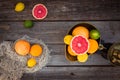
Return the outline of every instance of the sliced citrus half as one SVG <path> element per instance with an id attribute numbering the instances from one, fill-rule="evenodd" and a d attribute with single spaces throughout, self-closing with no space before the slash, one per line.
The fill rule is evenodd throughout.
<path id="1" fill-rule="evenodd" d="M 76 55 L 84 54 L 87 53 L 87 52 L 89 48 L 89 44 L 88 39 L 80 35 L 77 35 L 76 37 L 75 35 L 71 41 L 71 42 L 70 46 L 73 52 L 77 54 Z"/>
<path id="2" fill-rule="evenodd" d="M 82 26 L 80 26 L 76 27 L 74 30 L 73 28 L 72 34 L 73 36 L 80 35 L 85 36 L 83 37 L 89 38 L 89 31 L 86 27 Z"/>
<path id="3" fill-rule="evenodd" d="M 93 54 L 94 53 L 98 50 L 99 46 L 97 41 L 93 39 L 89 39 L 89 42 L 90 46 L 88 52 L 89 54 Z"/>
<path id="4" fill-rule="evenodd" d="M 79 55 L 77 56 L 77 60 L 80 62 L 86 62 L 88 59 L 88 54 L 86 52 L 85 54 Z"/>
<path id="5" fill-rule="evenodd" d="M 37 4 L 33 7 L 32 12 L 32 14 L 35 19 L 40 19 L 40 20 L 45 18 L 46 17 L 48 12 L 46 6 L 42 4 Z"/>

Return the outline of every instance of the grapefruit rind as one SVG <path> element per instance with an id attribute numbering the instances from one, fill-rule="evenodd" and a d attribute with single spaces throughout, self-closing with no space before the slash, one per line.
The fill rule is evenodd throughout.
<path id="1" fill-rule="evenodd" d="M 35 19 L 43 20 L 41 19 L 43 19 L 47 16 L 48 12 L 48 11 L 45 5 L 41 4 L 37 4 L 33 7 L 32 12 L 32 14 Z M 42 6 L 46 11 L 45 15 L 41 18 L 36 17 L 34 11 L 36 7 L 39 7 L 37 6 Z"/>
<path id="2" fill-rule="evenodd" d="M 70 46 L 72 50 L 76 55 L 82 55 L 82 54 L 86 54 L 88 52 L 89 49 L 89 42 L 88 39 L 81 35 L 77 35 L 73 37 L 70 44 Z M 77 47 L 75 44 L 75 43 L 73 43 L 73 41 L 75 38 L 80 37 L 86 41 L 81 41 L 87 43 L 86 45 L 85 44 L 82 44 L 82 45 L 80 44 L 80 47 L 79 50 L 80 50 L 80 48 L 82 49 L 85 49 L 85 50 L 79 53 L 77 52 L 73 49 L 73 45 Z M 82 47 L 86 47 L 88 49 L 82 48 Z M 78 44 L 78 47 L 79 47 L 79 44 Z M 81 46 L 83 46 L 81 47 Z M 78 49 L 78 48 L 77 48 Z"/>

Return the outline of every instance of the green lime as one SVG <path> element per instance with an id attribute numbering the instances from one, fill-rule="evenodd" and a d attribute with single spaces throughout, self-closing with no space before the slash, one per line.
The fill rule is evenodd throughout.
<path id="1" fill-rule="evenodd" d="M 99 31 L 94 29 L 95 30 L 91 30 L 90 33 L 90 38 L 95 39 L 95 40 L 100 38 L 100 32 Z"/>
<path id="2" fill-rule="evenodd" d="M 25 20 L 24 25 L 25 28 L 29 28 L 33 27 L 33 21 L 29 20 Z"/>

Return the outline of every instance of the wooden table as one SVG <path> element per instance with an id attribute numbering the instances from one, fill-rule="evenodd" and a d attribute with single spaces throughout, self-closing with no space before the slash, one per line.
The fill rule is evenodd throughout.
<path id="1" fill-rule="evenodd" d="M 41 39 L 46 43 L 51 51 L 51 58 L 47 66 L 45 67 L 41 70 L 35 73 L 31 74 L 24 74 L 24 75 L 21 80 L 119 80 L 120 78 L 120 68 L 118 67 L 113 67 L 110 62 L 101 56 L 101 52 L 95 53 L 96 54 L 90 56 L 88 61 L 86 63 L 72 62 L 66 60 L 63 39 L 66 34 L 70 28 L 79 23 L 86 22 L 91 24 L 95 26 L 100 30 L 102 36 L 100 37 L 107 43 L 111 42 L 109 43 L 119 42 L 120 40 L 120 0 L 24 0 L 25 6 L 26 6 L 24 11 L 19 13 L 15 12 L 14 9 L 16 3 L 20 1 L 21 0 L 0 0 L 0 25 L 2 24 L 9 25 L 11 29 L 3 31 L 0 31 L 0 35 L 4 35 L 4 40 L 15 40 L 21 37 L 26 34 L 31 37 Z M 33 7 L 36 3 L 41 3 L 45 4 L 48 9 L 48 16 L 43 20 L 35 20 L 32 16 L 31 11 Z M 33 20 L 34 22 L 34 27 L 30 29 L 24 29 L 23 24 L 24 20 Z"/>

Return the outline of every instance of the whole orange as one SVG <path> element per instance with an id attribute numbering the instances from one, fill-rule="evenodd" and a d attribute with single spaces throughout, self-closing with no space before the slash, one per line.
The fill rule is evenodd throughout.
<path id="1" fill-rule="evenodd" d="M 24 40 L 19 40 L 15 42 L 15 47 L 14 45 L 15 50 L 18 54 L 23 56 L 28 54 L 30 50 L 30 43 L 28 41 Z"/>
<path id="2" fill-rule="evenodd" d="M 98 50 L 99 46 L 97 41 L 93 39 L 89 39 L 88 42 L 89 40 L 89 46 L 90 44 L 88 52 L 89 54 L 93 54 L 94 53 Z"/>
<path id="3" fill-rule="evenodd" d="M 76 27 L 74 30 L 73 28 L 72 34 L 73 36 L 80 35 L 85 36 L 83 37 L 89 38 L 89 31 L 86 27 L 82 26 L 80 26 Z"/>
<path id="4" fill-rule="evenodd" d="M 42 46 L 38 44 L 34 44 L 34 46 L 33 44 L 30 50 L 30 54 L 33 56 L 37 57 L 41 55 L 42 53 Z"/>

